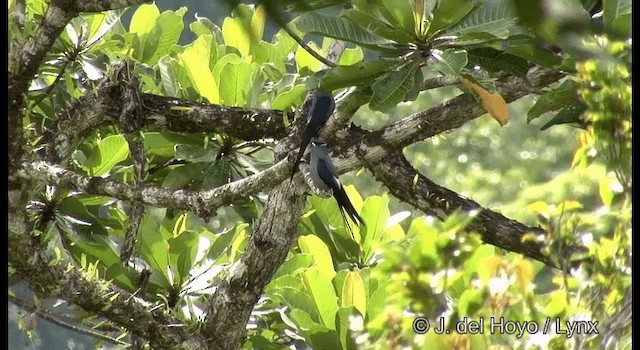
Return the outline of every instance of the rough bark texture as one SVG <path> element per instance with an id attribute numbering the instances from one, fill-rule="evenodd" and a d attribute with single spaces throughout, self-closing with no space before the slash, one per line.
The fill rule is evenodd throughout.
<path id="1" fill-rule="evenodd" d="M 209 304 L 207 317 L 205 321 L 206 334 L 211 336 L 207 339 L 211 349 L 237 349 L 242 343 L 242 339 L 249 316 L 263 289 L 270 281 L 272 276 L 283 262 L 294 241 L 299 219 L 305 202 L 304 188 L 297 183 L 285 181 L 271 191 L 263 213 L 258 221 L 251 240 L 239 262 L 234 265 L 230 276 L 219 284 L 213 297 Z"/>
<path id="2" fill-rule="evenodd" d="M 544 246 L 541 242 L 545 233 L 541 228 L 531 227 L 507 218 L 500 214 L 482 207 L 471 199 L 464 198 L 452 191 L 439 186 L 415 170 L 402 154 L 398 152 L 389 157 L 387 161 L 372 165 L 370 169 L 377 179 L 385 185 L 396 198 L 412 205 L 423 212 L 437 217 L 443 220 L 456 211 L 471 211 L 478 210 L 479 212 L 467 227 L 467 230 L 481 234 L 483 241 L 501 248 L 528 256 L 552 266 L 558 266 L 541 250 Z M 538 239 L 523 245 L 523 236 L 529 233 Z"/>

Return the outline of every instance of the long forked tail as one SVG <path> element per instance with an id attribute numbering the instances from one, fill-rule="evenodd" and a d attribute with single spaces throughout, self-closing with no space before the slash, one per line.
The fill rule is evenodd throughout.
<path id="1" fill-rule="evenodd" d="M 364 221 L 357 212 L 350 201 L 343 187 L 338 190 L 334 190 L 334 196 L 337 202 L 342 216 L 348 229 L 353 237 L 353 233 L 347 219 L 347 215 L 356 225 L 366 226 Z"/>

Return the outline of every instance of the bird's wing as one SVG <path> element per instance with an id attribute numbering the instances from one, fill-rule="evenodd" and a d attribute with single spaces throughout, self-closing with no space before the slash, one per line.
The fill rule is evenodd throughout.
<path id="1" fill-rule="evenodd" d="M 332 114 L 335 107 L 335 102 L 332 96 L 320 96 L 316 98 L 312 107 L 309 123 L 320 127 L 325 124 L 328 119 Z"/>
<path id="2" fill-rule="evenodd" d="M 340 182 L 334 167 L 329 162 L 322 158 L 319 158 L 317 167 L 318 175 L 323 182 L 334 191 L 343 188 Z"/>
<path id="3" fill-rule="evenodd" d="M 364 225 L 364 221 L 353 206 L 337 175 L 336 171 L 332 164 L 321 158 L 318 161 L 318 166 L 317 168 L 319 176 L 325 184 L 333 190 L 333 195 L 339 206 L 341 213 L 344 211 L 351 219 L 355 223 Z M 347 226 L 348 222 L 346 222 Z"/>

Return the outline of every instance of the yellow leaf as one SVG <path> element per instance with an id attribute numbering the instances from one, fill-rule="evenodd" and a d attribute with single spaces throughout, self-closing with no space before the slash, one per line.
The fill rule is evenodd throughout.
<path id="1" fill-rule="evenodd" d="M 219 94 L 218 87 L 212 73 L 209 68 L 210 52 L 212 37 L 211 35 L 204 35 L 199 37 L 179 55 L 180 63 L 186 70 L 196 90 L 211 103 L 215 104 L 219 103 Z"/>
<path id="2" fill-rule="evenodd" d="M 298 241 L 298 245 L 303 253 L 311 254 L 313 257 L 316 268 L 329 280 L 332 280 L 336 273 L 334 268 L 330 251 L 321 239 L 314 235 L 308 235 L 304 236 L 299 236 Z"/>
<path id="3" fill-rule="evenodd" d="M 257 43 L 262 39 L 264 31 L 265 25 L 266 15 L 266 11 L 264 6 L 260 5 L 256 9 L 251 19 L 250 24 L 252 38 L 251 39 Z"/>
<path id="4" fill-rule="evenodd" d="M 532 203 L 527 206 L 527 210 L 530 211 L 537 213 L 547 213 L 549 210 L 549 206 L 546 202 L 542 201 L 537 201 L 533 203 Z"/>
<path id="5" fill-rule="evenodd" d="M 502 259 L 498 256 L 490 256 L 484 259 L 478 264 L 477 271 L 479 277 L 484 283 L 488 283 L 489 279 L 497 274 L 498 270 L 502 267 L 503 263 Z"/>
<path id="6" fill-rule="evenodd" d="M 249 52 L 251 39 L 250 39 L 248 30 L 243 25 L 241 19 L 237 18 L 230 18 L 228 17 L 223 21 L 222 32 L 225 44 L 236 48 L 240 52 L 242 56 L 246 56 Z"/>
<path id="7" fill-rule="evenodd" d="M 509 111 L 505 100 L 498 92 L 490 93 L 485 89 L 478 85 L 463 77 L 459 78 L 463 85 L 477 93 L 485 110 L 496 120 L 503 126 L 507 124 L 509 120 Z"/>
<path id="8" fill-rule="evenodd" d="M 174 227 L 173 233 L 175 237 L 187 230 L 186 224 L 187 226 L 188 213 L 183 213 L 185 214 L 180 215 L 176 221 Z"/>
<path id="9" fill-rule="evenodd" d="M 574 200 L 567 200 L 556 206 L 556 210 L 554 212 L 555 215 L 559 215 L 564 212 L 574 211 L 575 210 L 582 209 L 583 205 L 579 202 Z"/>
<path id="10" fill-rule="evenodd" d="M 347 273 L 341 294 L 341 306 L 343 307 L 354 306 L 363 316 L 366 315 L 366 296 L 364 283 L 359 273 L 355 271 L 351 271 Z"/>
<path id="11" fill-rule="evenodd" d="M 530 262 L 521 258 L 516 264 L 515 269 L 515 273 L 517 281 L 522 287 L 524 289 L 532 282 L 533 278 L 533 268 Z"/>

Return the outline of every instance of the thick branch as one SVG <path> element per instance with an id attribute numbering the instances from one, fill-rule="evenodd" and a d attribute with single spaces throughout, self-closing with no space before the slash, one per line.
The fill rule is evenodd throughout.
<path id="1" fill-rule="evenodd" d="M 21 110 L 24 103 L 24 96 L 27 92 L 29 83 L 34 77 L 41 62 L 65 26 L 76 14 L 61 8 L 54 0 L 49 5 L 42 21 L 36 29 L 33 37 L 29 38 L 21 48 L 14 46 L 15 51 L 10 53 L 12 64 L 9 68 L 9 139 L 9 150 L 11 155 L 10 160 L 10 171 L 13 171 L 26 152 L 23 130 L 23 123 Z"/>
<path id="2" fill-rule="evenodd" d="M 87 1 L 80 0 L 76 0 L 73 5 L 75 9 L 79 12 L 99 12 L 111 10 L 119 9 L 151 2 L 150 0 L 85 0 Z"/>
<path id="3" fill-rule="evenodd" d="M 364 157 L 368 163 L 375 163 L 387 157 L 388 153 L 385 149 L 393 150 L 405 147 L 419 141 L 460 127 L 466 123 L 487 113 L 480 104 L 471 96 L 465 94 L 452 99 L 446 102 L 392 123 L 380 130 L 369 132 L 353 127 L 346 136 L 338 135 L 332 132 L 321 131 L 322 136 L 329 142 L 333 140 L 336 145 L 334 149 L 334 155 L 340 155 L 341 158 L 348 157 L 349 169 L 355 168 L 361 165 L 356 156 Z M 541 88 L 559 80 L 565 75 L 560 72 L 536 67 L 529 71 L 526 80 L 514 77 L 506 78 L 501 85 L 505 88 L 499 90 L 508 104 L 527 95 L 522 86 Z"/>
<path id="4" fill-rule="evenodd" d="M 234 202 L 249 195 L 269 190 L 274 187 L 284 179 L 288 170 L 287 160 L 283 160 L 261 172 L 227 184 L 205 191 L 177 190 L 147 185 L 130 185 L 120 181 L 96 177 L 88 177 L 46 162 L 24 163 L 20 177 L 27 179 L 33 179 L 81 191 L 88 194 L 104 195 L 123 200 L 136 201 L 160 207 L 190 210 L 202 217 L 210 217 L 220 207 Z"/>
<path id="5" fill-rule="evenodd" d="M 203 333 L 213 335 L 208 341 L 212 349 L 235 349 L 240 346 L 247 322 L 255 304 L 262 293 L 263 288 L 270 282 L 272 276 L 285 259 L 294 242 L 298 223 L 306 198 L 303 194 L 303 187 L 298 185 L 294 182 L 284 181 L 269 193 L 269 197 L 264 210 L 257 224 L 251 240 L 239 262 L 235 265 L 228 279 L 220 283 L 208 307 L 208 312 Z"/>
<path id="6" fill-rule="evenodd" d="M 416 171 L 406 159 L 401 152 L 397 152 L 386 158 L 385 162 L 369 165 L 374 176 L 386 186 L 395 197 L 402 201 L 410 204 L 427 214 L 432 214 L 443 220 L 457 210 L 466 211 L 479 210 L 479 212 L 466 229 L 480 234 L 483 241 L 492 245 L 533 258 L 553 267 L 557 267 L 556 263 L 548 256 L 543 253 L 544 230 L 536 227 L 531 227 L 509 219 L 498 213 L 483 208 L 473 200 L 461 197 L 456 193 L 440 186 Z M 529 233 L 534 234 L 534 239 L 523 240 L 524 236 Z"/>
<path id="7" fill-rule="evenodd" d="M 148 131 L 203 132 L 227 134 L 245 140 L 256 140 L 264 138 L 280 138 L 286 135 L 282 111 L 253 109 L 215 105 L 210 105 L 174 98 L 148 94 L 141 94 L 142 107 L 141 116 L 141 127 Z M 86 96 L 80 100 L 69 110 L 58 115 L 58 119 L 44 135 L 43 143 L 46 147 L 47 159 L 53 163 L 63 163 L 77 147 L 82 138 L 98 127 L 115 122 L 120 116 L 125 101 L 120 86 L 123 82 L 117 84 L 104 83 L 93 93 Z"/>

